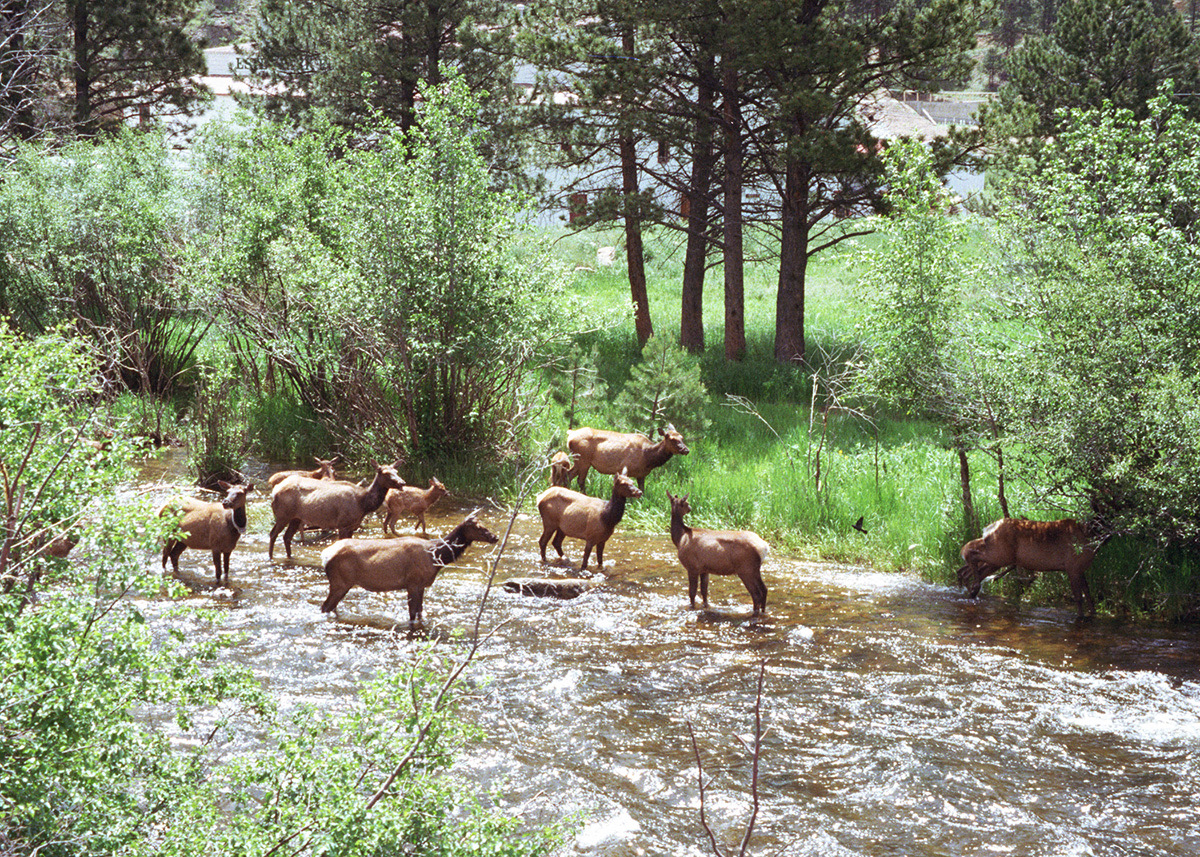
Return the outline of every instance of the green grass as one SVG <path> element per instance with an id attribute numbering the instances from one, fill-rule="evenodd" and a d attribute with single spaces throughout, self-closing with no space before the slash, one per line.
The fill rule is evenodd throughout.
<path id="1" fill-rule="evenodd" d="M 696 525 L 754 529 L 786 553 L 870 564 L 880 569 L 909 571 L 934 580 L 948 580 L 957 566 L 958 548 L 969 535 L 963 523 L 958 463 L 937 425 L 883 419 L 869 420 L 842 412 L 830 411 L 827 426 L 810 418 L 810 373 L 777 364 L 773 358 L 774 312 L 777 270 L 771 262 L 749 266 L 746 273 L 746 329 L 749 353 L 742 363 L 728 363 L 723 356 L 723 298 L 721 270 L 709 271 L 705 292 L 706 351 L 699 359 L 711 399 L 705 436 L 687 438 L 692 454 L 674 460 L 647 480 L 647 497 L 626 513 L 631 525 L 650 531 L 665 529 L 668 518 L 666 492 L 689 494 Z M 633 326 L 620 232 L 562 236 L 556 243 L 557 256 L 577 270 L 573 290 L 587 320 L 597 320 L 597 328 L 579 336 L 582 343 L 599 351 L 598 368 L 614 395 L 626 381 L 639 353 Z M 873 238 L 857 238 L 817 257 L 809 264 L 806 294 L 806 336 L 809 358 L 819 375 L 834 371 L 855 348 L 866 302 L 858 282 L 859 250 Z M 656 334 L 678 338 L 681 267 L 678 236 L 655 233 L 648 239 L 648 293 Z M 999 516 L 994 465 L 983 453 L 971 457 L 976 503 L 984 520 Z M 601 409 L 582 418 L 599 427 L 624 429 L 611 414 Z M 615 246 L 615 265 L 597 265 L 597 249 Z M 751 400 L 751 412 L 728 405 L 727 392 Z M 1023 502 L 1018 486 L 1009 486 L 1010 502 Z M 853 527 L 862 516 L 866 534 Z"/>

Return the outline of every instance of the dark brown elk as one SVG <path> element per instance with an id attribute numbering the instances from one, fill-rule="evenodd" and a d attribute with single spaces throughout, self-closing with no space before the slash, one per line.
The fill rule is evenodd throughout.
<path id="1" fill-rule="evenodd" d="M 968 597 L 978 597 L 983 580 L 1011 567 L 1019 567 L 1032 572 L 1061 571 L 1066 572 L 1079 617 L 1086 612 L 1095 612 L 1086 575 L 1096 553 L 1096 545 L 1089 537 L 1084 525 L 1073 519 L 1050 521 L 1034 521 L 1016 518 L 1002 518 L 985 527 L 981 538 L 968 541 L 960 551 L 964 564 L 957 573 L 959 583 L 968 589 Z"/>
<path id="2" fill-rule="evenodd" d="M 495 544 L 499 538 L 478 522 L 474 512 L 444 538 L 431 540 L 415 536 L 384 539 L 343 539 L 335 542 L 321 553 L 322 564 L 329 581 L 329 593 L 321 608 L 323 612 L 332 612 L 351 588 L 358 586 L 372 592 L 406 590 L 410 622 L 415 622 L 422 616 L 424 592 L 434 581 L 441 568 L 456 561 L 473 541 Z"/>
<path id="3" fill-rule="evenodd" d="M 539 545 L 542 561 L 546 563 L 546 546 L 553 536 L 553 545 L 559 556 L 563 556 L 562 543 L 565 536 L 583 540 L 585 544 L 581 571 L 586 570 L 592 547 L 596 549 L 597 568 L 603 569 L 603 549 L 625 512 L 627 498 L 639 498 L 643 493 L 624 472 L 615 474 L 612 495 L 607 502 L 563 487 L 550 487 L 538 496 L 536 502 L 543 524 Z"/>
<path id="4" fill-rule="evenodd" d="M 387 493 L 384 504 L 385 513 L 384 530 L 396 534 L 395 524 L 403 514 L 416 516 L 423 535 L 427 535 L 425 512 L 439 499 L 448 493 L 446 487 L 438 479 L 431 478 L 428 489 L 422 489 L 415 486 L 408 486 L 398 489 L 390 489 Z"/>
<path id="5" fill-rule="evenodd" d="M 234 485 L 221 481 L 220 485 L 226 493 L 221 502 L 208 502 L 192 498 L 181 498 L 169 502 L 159 509 L 159 516 L 172 513 L 180 515 L 179 528 L 184 534 L 184 539 L 167 538 L 162 555 L 162 566 L 164 571 L 169 558 L 175 574 L 179 572 L 179 557 L 186 548 L 211 550 L 218 584 L 224 579 L 228 583 L 231 554 L 247 526 L 246 495 L 255 486 L 242 484 Z"/>
<path id="6" fill-rule="evenodd" d="M 666 463 L 673 455 L 687 455 L 689 451 L 679 432 L 671 428 L 664 430 L 658 443 L 639 433 L 622 433 L 585 427 L 568 432 L 568 448 L 574 463 L 571 474 L 577 476 L 580 492 L 585 491 L 586 479 L 589 469 L 606 474 L 626 473 L 637 482 L 639 489 L 645 490 L 645 477 L 652 470 Z"/>
<path id="7" fill-rule="evenodd" d="M 365 516 L 379 508 L 389 488 L 402 488 L 405 484 L 392 465 L 376 465 L 376 475 L 368 486 L 362 487 L 347 482 L 313 479 L 301 476 L 290 476 L 277 485 L 271 494 L 271 505 L 275 521 L 269 536 L 269 557 L 273 559 L 273 549 L 277 536 L 282 532 L 287 557 L 291 558 L 291 540 L 302 526 L 336 531 L 338 539 L 348 539 L 360 525 Z"/>
<path id="8" fill-rule="evenodd" d="M 301 470 L 284 470 L 271 474 L 268 479 L 269 486 L 273 488 L 289 476 L 302 476 L 315 479 L 331 480 L 336 479 L 336 474 L 333 466 L 337 460 L 337 455 L 333 459 L 327 460 L 314 457 L 318 465 L 317 469 L 309 471 Z"/>
<path id="9" fill-rule="evenodd" d="M 740 578 L 751 596 L 754 616 L 765 611 L 767 588 L 761 576 L 761 567 L 769 551 L 769 545 L 755 533 L 748 531 L 694 529 L 684 524 L 683 517 L 691 511 L 687 496 L 675 497 L 668 492 L 671 511 L 670 533 L 677 550 L 680 562 L 688 573 L 690 606 L 694 610 L 697 588 L 699 584 L 703 607 L 708 608 L 708 591 L 709 575 L 735 575 Z"/>

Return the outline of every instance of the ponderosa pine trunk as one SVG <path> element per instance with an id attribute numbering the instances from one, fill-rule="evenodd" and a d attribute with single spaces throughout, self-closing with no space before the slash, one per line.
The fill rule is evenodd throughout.
<path id="1" fill-rule="evenodd" d="M 740 361 L 744 359 L 746 348 L 744 312 L 744 256 L 742 210 L 743 198 L 743 148 L 739 85 L 735 58 L 726 57 L 723 75 L 723 120 L 725 124 L 725 174 L 723 204 L 724 320 L 724 349 L 726 361 Z"/>
<path id="2" fill-rule="evenodd" d="M 716 89 L 715 60 L 711 55 L 701 60 L 698 84 L 694 147 L 692 155 L 692 172 L 688 191 L 687 238 L 682 287 L 680 345 L 691 353 L 702 353 L 705 345 L 703 321 L 703 288 L 706 269 L 711 182 L 715 161 L 713 110 Z"/>
<path id="3" fill-rule="evenodd" d="M 635 203 L 638 192 L 638 165 L 635 142 L 632 132 L 624 131 L 618 136 L 622 178 L 622 188 L 625 200 L 624 211 L 624 223 L 626 238 L 627 270 L 635 313 L 635 328 L 640 346 L 644 346 L 654 333 L 650 313 L 644 264 L 644 255 L 640 206 Z M 627 28 L 622 36 L 623 49 L 627 56 L 634 56 L 635 45 L 632 28 Z"/>
<path id="4" fill-rule="evenodd" d="M 781 363 L 803 363 L 805 358 L 804 325 L 805 280 L 808 255 L 808 195 L 809 173 L 806 165 L 791 158 L 787 164 L 784 197 L 782 203 L 780 263 L 776 310 L 775 359 Z"/>

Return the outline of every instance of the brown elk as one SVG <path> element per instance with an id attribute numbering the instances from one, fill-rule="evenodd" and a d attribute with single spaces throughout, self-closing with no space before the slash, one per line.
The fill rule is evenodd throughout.
<path id="1" fill-rule="evenodd" d="M 338 539 L 348 539 L 360 525 L 365 516 L 379 508 L 389 488 L 402 488 L 405 484 L 392 465 L 375 465 L 376 475 L 368 486 L 362 487 L 347 482 L 313 479 L 301 476 L 290 476 L 277 485 L 271 494 L 271 505 L 275 521 L 269 536 L 269 557 L 273 559 L 273 550 L 276 539 L 281 530 L 287 557 L 291 558 L 291 540 L 302 526 L 336 531 Z"/>
<path id="2" fill-rule="evenodd" d="M 495 544 L 498 537 L 477 521 L 473 513 L 444 538 L 432 540 L 411 536 L 389 539 L 343 539 L 335 542 L 321 553 L 322 564 L 329 581 L 329 593 L 321 608 L 322 612 L 332 612 L 351 588 L 358 586 L 372 592 L 406 590 L 410 622 L 416 622 L 422 616 L 424 592 L 434 581 L 441 568 L 456 561 L 473 541 Z"/>
<path id="3" fill-rule="evenodd" d="M 220 485 L 226 493 L 222 501 L 214 503 L 191 498 L 182 498 L 168 502 L 158 510 L 159 516 L 170 513 L 180 515 L 179 528 L 184 534 L 184 539 L 167 538 L 162 555 L 162 566 L 164 571 L 169 558 L 175 574 L 179 572 L 179 557 L 186 548 L 211 550 L 218 584 L 224 579 L 228 584 L 230 556 L 247 525 L 246 495 L 255 486 L 242 484 L 233 485 L 220 480 Z"/>
<path id="4" fill-rule="evenodd" d="M 767 588 L 761 576 L 761 567 L 769 551 L 769 545 L 754 532 L 744 531 L 695 529 L 684 524 L 683 517 L 691 511 L 687 496 L 675 497 L 668 492 L 671 511 L 670 533 L 677 550 L 679 559 L 689 576 L 689 596 L 691 609 L 695 609 L 695 601 L 698 584 L 702 598 L 703 607 L 708 608 L 708 586 L 710 574 L 739 576 L 752 598 L 754 616 L 765 611 Z"/>
<path id="5" fill-rule="evenodd" d="M 326 460 L 314 457 L 318 465 L 317 469 L 309 471 L 301 470 L 284 470 L 271 474 L 268 478 L 268 485 L 273 488 L 288 477 L 293 475 L 322 480 L 331 480 L 336 479 L 334 465 L 338 459 L 337 455 L 332 459 Z"/>
<path id="6" fill-rule="evenodd" d="M 604 474 L 617 474 L 623 472 L 637 481 L 639 489 L 645 490 L 645 477 L 652 470 L 666 463 L 673 455 L 687 455 L 689 451 L 679 432 L 670 426 L 662 432 L 661 439 L 657 443 L 641 433 L 622 433 L 585 427 L 568 432 L 568 448 L 575 462 L 570 474 L 577 476 L 580 492 L 585 491 L 587 473 L 591 467 Z"/>
<path id="7" fill-rule="evenodd" d="M 964 564 L 957 572 L 959 584 L 967 588 L 969 597 L 977 598 L 983 581 L 990 576 L 1017 566 L 1032 572 L 1061 571 L 1066 572 L 1079 617 L 1086 611 L 1095 612 L 1086 574 L 1095 556 L 1096 545 L 1089 537 L 1084 525 L 1073 519 L 1050 521 L 1034 521 L 1017 518 L 1002 518 L 987 526 L 981 537 L 967 542 L 960 551 Z"/>
<path id="8" fill-rule="evenodd" d="M 606 501 L 561 487 L 550 487 L 537 497 L 536 503 L 543 522 L 543 531 L 539 540 L 539 545 L 542 561 L 546 563 L 546 546 L 553 535 L 553 545 L 559 556 L 563 556 L 562 543 L 565 535 L 585 541 L 581 571 L 585 571 L 593 546 L 596 550 L 597 568 L 603 569 L 603 549 L 625 512 L 627 498 L 640 498 L 643 492 L 625 472 L 615 474 L 611 498 Z"/>
<path id="9" fill-rule="evenodd" d="M 552 457 L 550 463 L 550 483 L 552 487 L 567 487 L 574 475 L 570 456 L 566 452 L 558 451 Z"/>
<path id="10" fill-rule="evenodd" d="M 386 513 L 384 524 L 384 530 L 397 535 L 395 527 L 397 521 L 403 515 L 416 515 L 423 535 L 427 535 L 425 512 L 439 499 L 448 493 L 446 487 L 435 478 L 431 478 L 428 489 L 423 489 L 409 485 L 399 489 L 390 489 L 385 497 L 384 506 Z"/>

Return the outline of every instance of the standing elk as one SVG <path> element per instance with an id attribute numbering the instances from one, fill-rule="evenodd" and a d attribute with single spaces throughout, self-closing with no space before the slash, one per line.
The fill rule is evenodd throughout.
<path id="1" fill-rule="evenodd" d="M 589 468 L 605 474 L 625 473 L 637 482 L 639 489 L 644 491 L 646 475 L 652 470 L 666 463 L 673 455 L 687 455 L 689 451 L 679 432 L 672 427 L 663 430 L 661 438 L 657 443 L 641 433 L 622 433 L 585 427 L 568 432 L 568 449 L 575 463 L 570 473 L 578 478 L 579 492 L 584 492 Z"/>
<path id="2" fill-rule="evenodd" d="M 988 525 L 980 538 L 968 541 L 960 551 L 964 564 L 957 572 L 959 584 L 968 589 L 968 597 L 976 598 L 985 579 L 1007 569 L 1018 567 L 1034 572 L 1061 571 L 1067 573 L 1072 595 L 1081 618 L 1086 611 L 1095 613 L 1086 574 L 1095 556 L 1096 547 L 1083 524 L 1073 519 L 1050 521 L 1034 521 L 1018 518 L 1002 518 Z"/>
<path id="3" fill-rule="evenodd" d="M 537 497 L 536 504 L 543 522 L 543 531 L 539 540 L 541 559 L 546 563 L 546 546 L 553 535 L 553 545 L 559 556 L 563 556 L 562 543 L 565 535 L 585 541 L 581 571 L 585 571 L 593 546 L 596 550 L 597 568 L 603 569 L 603 549 L 625 512 L 627 498 L 640 498 L 643 492 L 625 472 L 615 474 L 611 498 L 606 501 L 561 487 L 550 487 Z"/>
<path id="4" fill-rule="evenodd" d="M 284 470 L 275 472 L 268 477 L 268 484 L 272 489 L 289 476 L 301 476 L 314 479 L 325 480 L 336 480 L 336 474 L 333 466 L 338 459 L 338 455 L 332 459 L 326 460 L 314 457 L 318 465 L 317 469 L 309 471 L 301 470 Z"/>
<path id="5" fill-rule="evenodd" d="M 389 488 L 402 488 L 405 484 L 392 465 L 375 464 L 376 472 L 370 484 L 364 487 L 341 481 L 319 480 L 301 476 L 290 476 L 277 485 L 271 494 L 271 505 L 275 521 L 269 536 L 269 558 L 273 558 L 273 550 L 277 536 L 282 532 L 287 557 L 291 559 L 291 540 L 302 526 L 336 531 L 338 539 L 347 539 L 357 530 L 365 516 L 380 507 Z"/>
<path id="6" fill-rule="evenodd" d="M 765 611 L 767 588 L 761 576 L 761 567 L 769 551 L 769 546 L 761 537 L 749 531 L 715 530 L 695 529 L 684 524 L 683 517 L 691 511 L 687 496 L 675 497 L 667 492 L 671 510 L 670 534 L 677 549 L 679 560 L 689 575 L 689 596 L 691 609 L 695 609 L 695 601 L 698 583 L 704 608 L 708 608 L 708 586 L 710 574 L 735 575 L 741 579 L 752 599 L 754 616 Z"/>
<path id="7" fill-rule="evenodd" d="M 428 489 L 422 489 L 415 486 L 407 486 L 397 489 L 388 489 L 383 506 L 386 512 L 384 523 L 384 531 L 396 534 L 395 526 L 401 515 L 412 515 L 416 516 L 423 535 L 427 535 L 425 512 L 439 499 L 448 493 L 446 487 L 435 478 L 431 478 Z"/>
<path id="8" fill-rule="evenodd" d="M 411 624 L 422 617 L 424 592 L 434 581 L 441 568 L 456 561 L 473 541 L 496 544 L 498 537 L 477 521 L 476 512 L 472 514 L 443 538 L 432 540 L 411 536 L 389 539 L 340 539 L 324 550 L 321 556 L 323 567 L 329 581 L 329 593 L 321 608 L 326 613 L 335 611 L 339 603 L 351 588 L 358 586 L 372 592 L 406 590 Z"/>
<path id="9" fill-rule="evenodd" d="M 230 557 L 240 537 L 247 528 L 246 494 L 254 489 L 253 485 L 239 484 L 235 486 L 221 480 L 219 484 L 226 493 L 221 502 L 208 502 L 192 498 L 182 498 L 165 503 L 158 511 L 159 516 L 172 513 L 180 515 L 179 528 L 184 534 L 184 539 L 167 538 L 162 555 L 162 566 L 164 571 L 169 558 L 176 576 L 179 570 L 179 557 L 186 548 L 211 550 L 218 584 L 224 579 L 228 585 Z"/>

